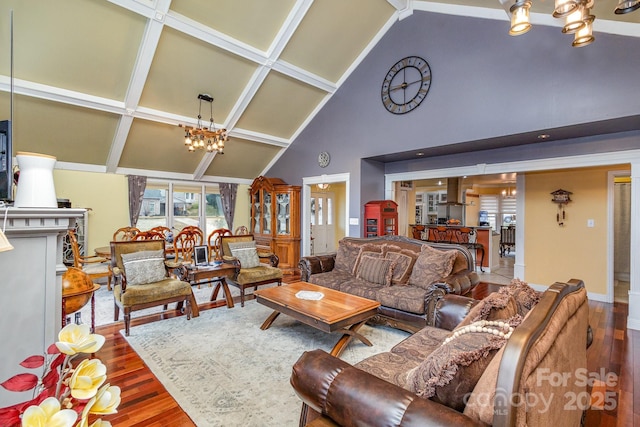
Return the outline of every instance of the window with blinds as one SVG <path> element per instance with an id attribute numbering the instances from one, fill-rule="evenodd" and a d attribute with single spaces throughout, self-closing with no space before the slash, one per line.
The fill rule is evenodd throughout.
<path id="1" fill-rule="evenodd" d="M 488 215 L 487 219 L 492 229 L 497 230 L 496 221 L 497 216 L 499 212 L 499 199 L 497 195 L 479 195 L 480 203 L 480 211 L 486 211 Z"/>

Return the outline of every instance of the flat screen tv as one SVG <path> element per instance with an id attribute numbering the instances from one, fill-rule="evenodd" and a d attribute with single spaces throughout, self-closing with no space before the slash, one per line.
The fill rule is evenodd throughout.
<path id="1" fill-rule="evenodd" d="M 11 125 L 9 120 L 0 121 L 0 201 L 11 201 L 13 196 L 12 191 L 13 182 L 12 161 Z"/>

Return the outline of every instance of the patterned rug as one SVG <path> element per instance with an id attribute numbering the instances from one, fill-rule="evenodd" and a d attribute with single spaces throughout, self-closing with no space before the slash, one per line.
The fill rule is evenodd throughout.
<path id="1" fill-rule="evenodd" d="M 281 427 L 298 425 L 301 403 L 289 383 L 292 366 L 304 351 L 318 348 L 330 351 L 339 338 L 339 334 L 327 334 L 296 321 L 285 315 L 280 315 L 267 331 L 260 330 L 260 326 L 272 310 L 250 300 L 243 309 L 238 304 L 234 309 L 220 308 L 203 311 L 200 316 L 189 321 L 183 316 L 132 327 L 130 336 L 126 339 L 183 409 L 198 426 L 268 426 Z M 352 341 L 340 357 L 348 362 L 354 363 L 376 353 L 386 351 L 409 335 L 405 332 L 382 326 L 371 327 L 365 324 L 359 331 L 373 343 L 373 347 L 369 347 L 356 340 Z"/>

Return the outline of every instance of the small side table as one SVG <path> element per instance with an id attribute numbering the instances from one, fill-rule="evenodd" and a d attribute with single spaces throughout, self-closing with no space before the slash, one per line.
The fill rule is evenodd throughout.
<path id="1" fill-rule="evenodd" d="M 235 273 L 236 268 L 235 264 L 225 263 L 200 266 L 189 266 L 187 269 L 187 274 L 180 279 L 187 281 L 193 286 L 208 283 L 217 282 L 215 287 L 211 294 L 210 301 L 216 301 L 218 293 L 222 287 L 225 297 L 225 301 L 228 308 L 234 308 L 234 303 L 228 285 L 226 281 L 226 277 Z M 194 297 L 192 295 L 191 304 L 193 317 L 199 316 L 199 309 Z M 180 302 L 177 309 L 181 308 Z"/>

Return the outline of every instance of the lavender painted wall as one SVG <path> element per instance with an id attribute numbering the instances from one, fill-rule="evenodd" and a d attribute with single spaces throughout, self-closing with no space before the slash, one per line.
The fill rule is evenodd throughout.
<path id="1" fill-rule="evenodd" d="M 521 37 L 508 36 L 508 22 L 469 18 L 415 11 L 411 17 L 396 23 L 267 174 L 283 178 L 287 183 L 300 185 L 303 177 L 347 172 L 351 174 L 350 216 L 360 212 L 365 201 L 384 198 L 384 173 L 423 169 L 436 166 L 440 168 L 515 158 L 521 160 L 538 156 L 548 157 L 602 150 L 604 140 L 608 150 L 637 146 L 640 136 L 633 132 L 622 135 L 586 138 L 438 158 L 389 164 L 382 167 L 374 162 L 361 162 L 362 158 L 383 154 L 444 145 L 640 114 L 640 80 L 633 78 L 640 68 L 640 39 L 596 33 L 596 42 L 584 48 L 571 48 L 572 37 L 562 34 L 559 28 L 537 26 Z M 430 63 L 433 79 L 429 94 L 417 109 L 405 115 L 392 115 L 385 110 L 380 99 L 381 83 L 388 69 L 398 60 L 409 55 L 421 56 Z M 324 169 L 317 165 L 317 154 L 325 150 L 331 153 L 332 163 Z M 350 235 L 361 235 L 360 227 L 351 227 Z"/>

